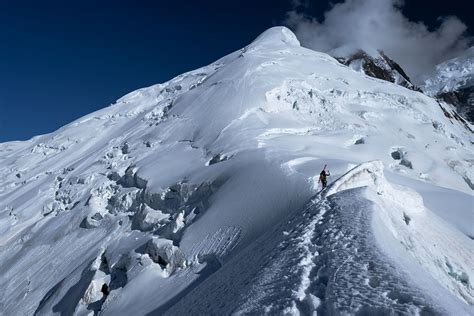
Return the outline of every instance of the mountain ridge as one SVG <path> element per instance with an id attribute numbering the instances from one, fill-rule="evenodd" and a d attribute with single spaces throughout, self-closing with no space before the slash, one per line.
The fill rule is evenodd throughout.
<path id="1" fill-rule="evenodd" d="M 452 59 L 448 60 L 437 65 L 433 73 L 428 76 L 425 80 L 423 87 L 424 92 L 431 96 L 439 99 L 455 107 L 458 113 L 472 124 L 474 121 L 474 47 L 471 47 L 462 55 Z"/>
<path id="2" fill-rule="evenodd" d="M 331 56 L 302 48 L 291 30 L 278 26 L 265 32 L 252 43 L 206 66 L 178 76 L 167 82 L 131 92 L 109 107 L 87 115 L 50 134 L 36 137 L 28 141 L 0 144 L 0 234 L 1 309 L 7 312 L 41 313 L 60 312 L 116 314 L 173 312 L 183 307 L 225 313 L 239 312 L 318 311 L 362 312 L 382 303 L 389 310 L 469 312 L 472 308 L 472 281 L 474 274 L 468 260 L 474 234 L 468 220 L 473 215 L 469 205 L 472 191 L 466 180 L 472 181 L 472 135 L 461 122 L 448 118 L 435 100 L 418 92 L 361 74 L 341 64 Z M 395 281 L 392 297 L 386 298 L 373 287 L 375 278 L 359 285 L 374 298 L 353 307 L 324 297 L 325 287 L 340 291 L 349 288 L 325 277 L 322 261 L 329 253 L 319 256 L 313 248 L 329 249 L 334 236 L 315 236 L 313 242 L 295 242 L 311 232 L 321 233 L 323 226 L 348 238 L 374 238 L 379 241 L 370 244 L 377 258 L 397 269 L 407 269 L 405 277 L 390 273 L 387 278 Z M 244 271 L 231 262 L 241 262 L 258 253 L 258 240 L 271 235 L 275 227 L 286 227 L 273 242 L 283 241 L 286 232 L 297 239 L 287 241 L 307 255 L 304 263 L 283 260 L 287 255 L 283 248 L 264 248 L 265 258 L 282 258 L 282 272 L 297 266 L 290 289 L 255 300 L 248 296 L 247 288 L 233 288 L 238 307 L 205 291 L 209 283 L 231 288 L 227 280 L 236 280 L 245 273 L 263 277 L 248 286 L 257 291 L 266 274 L 278 261 L 264 260 Z M 335 200 L 304 211 L 318 193 L 318 173 L 327 163 L 335 180 L 360 165 L 362 179 L 359 186 L 341 192 Z M 460 248 L 445 252 L 432 249 L 423 238 L 414 245 L 428 247 L 430 256 L 418 256 L 410 249 L 410 239 L 421 233 L 425 219 L 447 236 L 438 240 L 443 250 L 454 243 Z M 330 218 L 344 213 L 357 214 L 367 229 L 358 233 Z M 394 196 L 367 193 L 366 188 L 374 177 L 398 187 Z M 398 254 L 383 246 L 383 240 L 397 240 L 401 231 L 405 248 L 396 248 L 411 260 L 408 266 L 395 260 Z M 400 215 L 373 227 L 375 209 Z M 423 216 L 410 213 L 396 199 L 415 203 Z M 203 297 L 215 298 L 213 306 L 206 306 L 205 299 L 192 303 L 191 297 Z M 417 270 L 423 271 L 418 284 L 406 282 Z M 412 294 L 405 304 L 399 294 L 406 286 Z M 278 290 L 278 278 L 271 277 L 268 286 Z M 406 187 L 419 193 L 404 195 L 398 186 Z M 343 279 L 350 283 L 352 269 L 344 270 Z M 443 199 L 458 206 L 448 213 Z M 293 216 L 301 226 L 285 221 Z M 349 246 L 347 251 L 352 254 L 360 248 Z M 434 302 L 443 296 L 444 307 Z M 306 225 L 305 215 L 315 218 Z M 315 270 L 304 267 L 320 267 L 321 275 Z M 337 242 L 340 252 L 345 244 Z M 434 290 L 426 293 L 427 284 Z M 444 276 L 436 281 L 435 274 Z"/>

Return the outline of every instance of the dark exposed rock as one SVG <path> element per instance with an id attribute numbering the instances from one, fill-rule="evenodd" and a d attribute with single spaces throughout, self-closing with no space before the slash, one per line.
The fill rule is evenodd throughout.
<path id="1" fill-rule="evenodd" d="M 414 169 L 413 168 L 412 162 L 405 157 L 406 156 L 406 152 L 404 152 L 402 148 L 394 148 L 391 153 L 391 157 L 395 160 L 399 161 L 400 165 L 404 166 L 410 169 Z"/>
<path id="2" fill-rule="evenodd" d="M 399 64 L 394 61 L 387 56 L 383 51 L 379 51 L 379 52 L 382 57 L 392 69 L 398 72 L 407 82 L 411 83 L 411 81 L 407 74 L 404 71 Z"/>
<path id="3" fill-rule="evenodd" d="M 379 57 L 375 57 L 368 55 L 364 50 L 360 50 L 347 57 L 337 57 L 336 60 L 345 65 L 350 67 L 357 62 L 361 62 L 362 69 L 365 74 L 369 76 L 397 84 L 415 91 L 421 91 L 419 88 L 412 84 L 411 80 L 399 64 L 391 59 L 383 52 L 379 50 Z"/>
<path id="4" fill-rule="evenodd" d="M 109 290 L 108 285 L 104 283 L 101 289 L 101 291 L 105 297 L 106 296 L 109 295 Z"/>
<path id="5" fill-rule="evenodd" d="M 227 156 L 219 154 L 218 154 L 214 156 L 213 157 L 207 164 L 207 165 L 211 165 L 228 160 L 233 157 L 231 156 Z M 296 101 L 295 102 L 296 104 Z"/>
<path id="6" fill-rule="evenodd" d="M 400 162 L 400 164 L 410 169 L 414 169 L 413 168 L 411 161 L 410 161 L 406 159 L 402 159 Z"/>
<path id="7" fill-rule="evenodd" d="M 452 105 L 456 108 L 456 112 L 460 115 L 466 119 L 471 123 L 474 124 L 474 85 L 469 87 L 461 88 L 455 91 L 445 92 L 438 94 L 437 97 L 442 100 Z"/>
<path id="8" fill-rule="evenodd" d="M 392 158 L 396 160 L 400 160 L 401 158 L 401 153 L 399 151 L 395 151 L 391 153 Z"/>
<path id="9" fill-rule="evenodd" d="M 409 224 L 411 220 L 411 218 L 405 213 L 403 213 L 403 219 L 407 226 L 408 224 L 409 226 Z"/>

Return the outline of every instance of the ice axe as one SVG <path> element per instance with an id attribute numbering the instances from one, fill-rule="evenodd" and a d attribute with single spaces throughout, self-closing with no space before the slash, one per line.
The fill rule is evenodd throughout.
<path id="1" fill-rule="evenodd" d="M 327 166 L 327 164 L 325 164 L 322 171 L 326 171 L 325 170 Z M 318 183 L 318 185 L 321 181 L 321 178 L 319 176 Z"/>

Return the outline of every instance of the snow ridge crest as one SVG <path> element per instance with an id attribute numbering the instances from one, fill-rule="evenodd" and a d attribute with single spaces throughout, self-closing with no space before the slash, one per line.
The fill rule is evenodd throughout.
<path id="1" fill-rule="evenodd" d="M 366 186 L 375 188 L 379 192 L 383 191 L 384 176 L 383 175 L 383 165 L 382 161 L 378 160 L 374 160 L 363 163 L 355 167 L 342 176 L 331 185 L 326 193 L 326 196 L 330 196 L 339 192 L 355 188 L 362 187 Z"/>
<path id="2" fill-rule="evenodd" d="M 301 45 L 295 34 L 289 29 L 283 26 L 277 26 L 269 29 L 265 31 L 256 38 L 250 45 L 250 47 L 263 46 L 273 46 L 278 44 L 282 44 L 290 46 L 301 46 Z"/>

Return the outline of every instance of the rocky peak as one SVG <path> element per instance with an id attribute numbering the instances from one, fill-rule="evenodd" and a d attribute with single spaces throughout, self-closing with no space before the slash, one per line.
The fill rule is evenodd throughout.
<path id="1" fill-rule="evenodd" d="M 378 51 L 378 56 L 373 56 L 360 49 L 346 56 L 337 56 L 336 59 L 341 63 L 353 69 L 364 73 L 369 76 L 398 84 L 409 89 L 419 91 L 419 89 L 412 82 L 400 65 L 390 58 L 381 50 Z"/>

